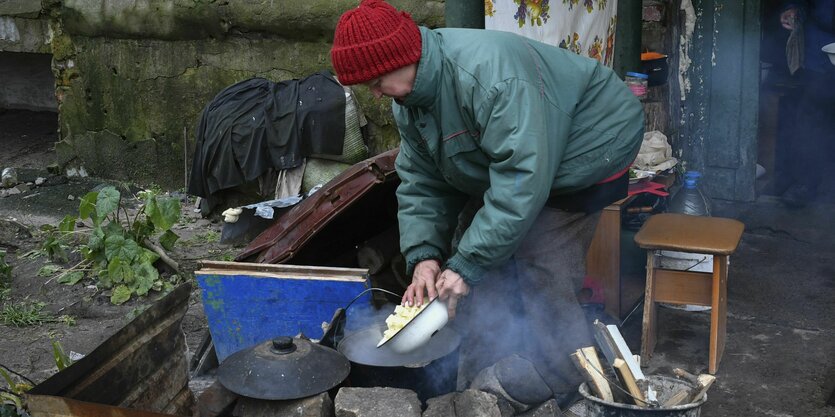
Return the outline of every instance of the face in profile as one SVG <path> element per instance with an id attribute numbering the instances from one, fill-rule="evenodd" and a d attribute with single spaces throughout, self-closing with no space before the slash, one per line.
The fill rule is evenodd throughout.
<path id="1" fill-rule="evenodd" d="M 398 101 L 403 100 L 412 90 L 416 74 L 417 64 L 411 64 L 371 80 L 363 84 L 369 88 L 374 97 L 379 99 L 384 96 L 392 98 Z"/>

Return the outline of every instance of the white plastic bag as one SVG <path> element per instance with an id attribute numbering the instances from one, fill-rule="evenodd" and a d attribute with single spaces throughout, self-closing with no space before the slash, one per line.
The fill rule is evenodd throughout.
<path id="1" fill-rule="evenodd" d="M 642 144 L 633 166 L 638 169 L 650 171 L 663 171 L 673 167 L 678 163 L 677 159 L 672 156 L 672 149 L 667 140 L 667 137 L 659 131 L 645 132 Z"/>

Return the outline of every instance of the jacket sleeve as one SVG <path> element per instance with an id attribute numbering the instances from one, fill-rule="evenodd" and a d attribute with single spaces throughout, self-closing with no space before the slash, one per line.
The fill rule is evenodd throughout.
<path id="1" fill-rule="evenodd" d="M 490 185 L 484 196 L 484 204 L 463 236 L 456 252 L 447 262 L 445 267 L 457 272 L 470 284 L 477 284 L 488 269 L 495 267 L 508 260 L 518 247 L 548 199 L 554 178 L 566 147 L 571 118 L 546 99 L 540 86 L 521 80 L 508 80 L 493 87 L 475 115 L 482 131 L 481 149 L 490 160 L 489 169 Z M 546 124 L 546 117 L 553 119 Z"/>
<path id="2" fill-rule="evenodd" d="M 427 259 L 436 259 L 441 262 L 448 257 L 451 238 L 457 224 L 459 214 L 467 197 L 446 183 L 437 168 L 420 143 L 406 133 L 405 129 L 400 129 L 401 141 L 400 150 L 395 162 L 396 170 L 401 180 L 396 193 L 398 201 L 398 220 L 400 231 L 400 246 L 407 263 L 407 276 L 411 276 L 417 263 Z"/>

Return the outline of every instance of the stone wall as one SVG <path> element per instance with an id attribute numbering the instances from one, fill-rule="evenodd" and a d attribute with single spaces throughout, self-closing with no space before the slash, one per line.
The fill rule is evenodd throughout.
<path id="1" fill-rule="evenodd" d="M 166 0 L 41 0 L 8 0 L 0 4 L 0 22 L 13 22 L 19 36 L 12 36 L 6 25 L 0 25 L 0 51 L 51 53 L 60 122 L 60 141 L 56 146 L 59 162 L 67 167 L 82 167 L 94 175 L 161 185 L 173 189 L 184 187 L 184 166 L 189 168 L 196 122 L 203 108 L 220 90 L 233 83 L 255 76 L 264 77 L 276 81 L 299 78 L 330 67 L 329 53 L 333 30 L 341 13 L 357 4 L 358 0 L 248 0 L 244 1 Z M 391 118 L 390 101 L 375 101 L 364 88 L 357 88 L 360 103 L 371 125 L 372 152 L 376 153 L 396 147 L 399 140 Z M 444 0 L 421 2 L 393 0 L 392 5 L 410 11 L 419 24 L 434 27 L 443 26 Z"/>

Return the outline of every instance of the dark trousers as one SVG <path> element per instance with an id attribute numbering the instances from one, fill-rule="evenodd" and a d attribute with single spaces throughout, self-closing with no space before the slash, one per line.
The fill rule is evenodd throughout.
<path id="1" fill-rule="evenodd" d="M 459 370 L 459 388 L 466 388 L 479 371 L 512 354 L 517 354 L 529 360 L 557 397 L 574 394 L 583 379 L 573 366 L 569 355 L 579 348 L 593 345 L 591 331 L 576 296 L 582 285 L 585 272 L 585 260 L 600 214 L 573 213 L 545 207 L 513 257 L 502 266 L 491 271 L 479 285 L 471 288 L 471 292 L 460 304 L 455 326 L 464 335 Z"/>
<path id="2" fill-rule="evenodd" d="M 825 74 L 811 71 L 807 71 L 802 76 L 804 84 L 797 99 L 796 113 L 794 115 L 794 127 L 788 147 L 788 159 L 787 163 L 793 185 L 797 187 L 805 187 L 812 192 L 817 188 L 821 181 L 823 172 L 827 171 L 826 166 L 833 163 L 833 150 L 835 150 L 835 71 L 829 71 Z"/>

